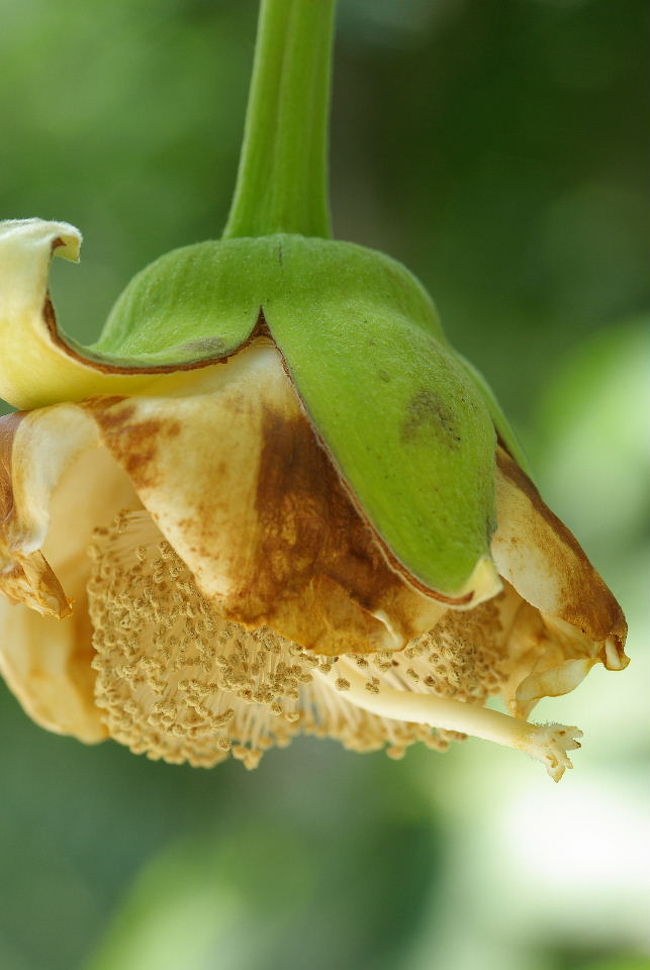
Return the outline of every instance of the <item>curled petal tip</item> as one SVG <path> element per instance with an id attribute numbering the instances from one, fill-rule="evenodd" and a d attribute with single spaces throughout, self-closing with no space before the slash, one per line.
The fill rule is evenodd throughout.
<path id="1" fill-rule="evenodd" d="M 630 659 L 625 653 L 623 640 L 617 636 L 610 636 L 605 641 L 602 652 L 602 657 L 604 665 L 608 670 L 623 670 L 630 664 Z"/>
<path id="2" fill-rule="evenodd" d="M 0 223 L 0 245 L 9 249 L 14 246 L 22 248 L 27 247 L 34 249 L 39 249 L 43 247 L 56 255 L 75 262 L 79 260 L 82 236 L 77 228 L 66 222 L 47 221 L 36 218 L 19 220 L 7 220 Z"/>
<path id="3" fill-rule="evenodd" d="M 27 555 L 14 551 L 5 550 L 1 552 L 6 564 L 0 573 L 0 589 L 13 604 L 22 603 L 44 616 L 51 616 L 61 620 L 67 617 L 72 613 L 71 605 L 58 579 L 41 553 L 37 551 Z"/>

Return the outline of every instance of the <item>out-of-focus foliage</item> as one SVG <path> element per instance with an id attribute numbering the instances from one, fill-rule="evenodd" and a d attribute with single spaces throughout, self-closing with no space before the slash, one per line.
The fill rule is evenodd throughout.
<path id="1" fill-rule="evenodd" d="M 262 970 L 431 970 L 640 970 L 650 966 L 648 858 L 648 620 L 644 586 L 648 568 L 647 321 L 644 124 L 647 100 L 643 44 L 648 8 L 643 0 L 341 0 L 333 127 L 334 216 L 338 236 L 385 250 L 416 271 L 437 299 L 450 338 L 483 369 L 518 426 L 548 498 L 578 533 L 630 613 L 632 666 L 622 675 L 596 672 L 571 699 L 546 703 L 538 717 L 579 722 L 587 735 L 574 772 L 556 789 L 536 766 L 509 752 L 471 741 L 444 756 L 414 751 L 401 763 L 345 753 L 333 744 L 302 742 L 268 756 L 254 775 L 231 763 L 208 773 L 150 763 L 111 744 L 90 748 L 43 733 L 26 718 L 5 689 L 0 697 L 2 798 L 0 805 L 0 966 L 9 970 Z M 219 234 L 225 220 L 242 127 L 257 8 L 251 0 L 56 0 L 0 1 L 1 217 L 35 216 L 71 220 L 87 235 L 81 267 L 56 266 L 53 291 L 64 328 L 90 341 L 121 288 L 141 265 L 172 247 Z"/>

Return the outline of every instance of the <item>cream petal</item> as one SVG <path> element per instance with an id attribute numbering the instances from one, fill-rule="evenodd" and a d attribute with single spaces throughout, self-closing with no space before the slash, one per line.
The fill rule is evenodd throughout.
<path id="1" fill-rule="evenodd" d="M 48 532 L 53 494 L 64 472 L 86 448 L 99 441 L 96 430 L 74 407 L 64 406 L 24 414 L 18 413 L 0 418 L 0 588 L 13 602 L 22 602 L 42 613 L 61 617 L 69 613 L 70 605 L 59 581 L 41 552 Z"/>
<path id="2" fill-rule="evenodd" d="M 78 261 L 82 235 L 70 224 L 30 219 L 0 222 L 0 347 L 4 364 L 0 370 L 0 396 L 17 407 L 31 407 L 68 399 L 71 391 L 81 381 L 87 394 L 97 390 L 92 368 L 73 358 L 59 342 L 48 296 L 48 280 L 50 263 L 53 253 L 73 261 Z"/>
<path id="3" fill-rule="evenodd" d="M 0 420 L 2 522 L 0 529 L 0 556 L 4 567 L 0 587 L 16 605 L 2 605 L 0 667 L 9 685 L 33 719 L 50 730 L 73 735 L 87 742 L 101 740 L 106 734 L 94 705 L 91 639 L 86 592 L 90 563 L 86 554 L 94 528 L 107 524 L 119 509 L 140 506 L 129 479 L 101 445 L 95 424 L 73 405 L 62 405 L 25 414 L 11 415 Z M 22 569 L 22 583 L 16 584 L 16 577 Z"/>
<path id="4" fill-rule="evenodd" d="M 35 580 L 31 588 L 24 582 L 23 596 L 11 595 L 11 588 L 3 590 L 14 600 L 19 599 L 38 609 L 39 583 L 46 581 L 51 585 L 52 601 L 43 604 L 39 611 L 61 616 L 69 611 L 68 597 L 79 594 L 78 570 L 94 527 L 109 522 L 118 510 L 139 505 L 129 479 L 102 446 L 96 425 L 82 410 L 73 405 L 58 405 L 30 412 L 17 413 L 0 418 L 0 589 L 5 581 L 10 585 L 18 568 Z M 65 576 L 66 597 L 61 586 Z"/>
<path id="5" fill-rule="evenodd" d="M 86 612 L 60 620 L 53 617 L 40 615 L 24 605 L 13 605 L 0 600 L 0 671 L 24 709 L 35 722 L 50 731 L 73 736 L 86 743 L 93 743 L 103 740 L 107 734 L 94 703 L 94 673 L 91 668 L 92 652 Z"/>
<path id="6" fill-rule="evenodd" d="M 532 482 L 503 449 L 498 448 L 497 513 L 498 527 L 492 543 L 492 553 L 500 573 L 526 601 L 536 608 L 552 630 L 553 639 L 558 640 L 558 628 L 563 624 L 564 634 L 561 639 L 590 659 L 600 659 L 610 669 L 620 669 L 628 663 L 623 650 L 627 628 L 620 606 L 589 561 L 573 535 L 544 503 Z"/>
<path id="7" fill-rule="evenodd" d="M 510 606 L 510 615 L 506 627 L 505 661 L 503 669 L 506 676 L 500 692 L 507 707 L 514 716 L 527 718 L 540 700 L 545 697 L 558 696 L 576 688 L 596 662 L 599 648 L 578 633 L 574 628 L 564 623 L 564 632 L 558 631 L 556 623 L 523 600 L 507 583 L 506 592 Z"/>
<path id="8" fill-rule="evenodd" d="M 517 689 L 514 708 L 516 715 L 522 717 L 527 717 L 537 703 L 545 697 L 556 697 L 573 691 L 587 675 L 591 669 L 598 661 L 594 659 L 583 658 L 579 659 L 566 660 L 546 670 L 536 670 L 521 682 Z"/>
<path id="9" fill-rule="evenodd" d="M 271 625 L 289 638 L 321 653 L 399 648 L 413 636 L 432 627 L 447 607 L 409 587 L 387 564 L 375 539 L 353 508 L 327 456 L 318 443 L 285 372 L 275 347 L 263 337 L 227 361 L 209 394 L 173 398 L 96 399 L 83 405 L 100 427 L 105 444 L 129 474 L 141 500 L 164 535 L 191 569 L 202 592 L 228 617 L 253 626 Z"/>

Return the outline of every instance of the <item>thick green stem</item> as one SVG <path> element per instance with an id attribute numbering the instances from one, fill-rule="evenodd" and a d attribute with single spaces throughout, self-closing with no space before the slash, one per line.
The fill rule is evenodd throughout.
<path id="1" fill-rule="evenodd" d="M 298 233 L 308 236 L 331 237 L 328 192 L 328 167 L 327 162 L 331 64 L 335 0 L 262 0 L 254 65 L 237 183 L 224 238 L 268 235 L 279 232 Z"/>

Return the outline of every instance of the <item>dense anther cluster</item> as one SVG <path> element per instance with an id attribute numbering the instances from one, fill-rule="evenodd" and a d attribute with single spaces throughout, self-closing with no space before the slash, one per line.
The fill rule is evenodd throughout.
<path id="1" fill-rule="evenodd" d="M 323 657 L 307 651 L 267 627 L 251 629 L 221 617 L 196 587 L 191 573 L 144 512 L 121 513 L 109 528 L 97 531 L 91 553 L 94 563 L 88 590 L 94 638 L 97 703 L 110 735 L 136 752 L 170 761 L 211 767 L 232 754 L 248 767 L 256 766 L 266 748 L 287 745 L 297 732 L 337 738 L 349 749 L 369 752 L 386 746 L 388 754 L 397 758 L 416 740 L 441 750 L 461 735 L 373 714 L 349 699 L 351 669 L 363 677 L 366 692 L 378 694 L 385 688 L 444 696 L 480 703 L 503 684 L 500 650 L 494 645 L 503 641 L 498 605 L 491 601 L 471 612 L 448 613 L 434 630 L 414 640 L 403 651 L 341 657 Z"/>

